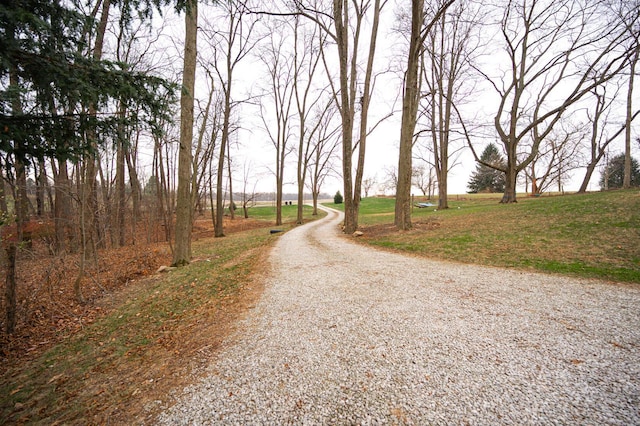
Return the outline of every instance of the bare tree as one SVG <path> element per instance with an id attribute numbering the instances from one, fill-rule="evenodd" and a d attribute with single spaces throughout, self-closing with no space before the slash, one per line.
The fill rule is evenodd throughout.
<path id="1" fill-rule="evenodd" d="M 335 116 L 337 109 L 333 103 L 329 102 L 319 102 L 316 115 L 319 124 L 317 133 L 310 140 L 312 156 L 309 163 L 310 173 L 309 186 L 311 190 L 313 202 L 313 215 L 318 215 L 318 200 L 321 188 L 326 178 L 335 173 L 333 162 L 337 155 L 339 149 L 340 139 L 338 138 L 340 131 L 340 127 L 335 124 Z M 322 108 L 323 104 L 327 108 Z"/>
<path id="2" fill-rule="evenodd" d="M 374 174 L 374 176 L 370 176 L 364 179 L 363 180 L 363 185 L 362 183 L 364 194 L 365 194 L 365 198 L 368 197 L 370 192 L 377 182 L 377 178 Z"/>
<path id="3" fill-rule="evenodd" d="M 633 108 L 633 97 L 636 69 L 640 55 L 640 1 L 636 0 L 619 1 L 617 15 L 625 26 L 630 38 L 629 44 L 632 54 L 629 63 L 629 74 L 626 104 L 625 133 L 625 158 L 624 169 L 623 188 L 627 189 L 631 187 L 631 170 L 632 166 L 631 155 L 631 123 L 634 117 Z M 613 2 L 615 8 L 617 2 Z"/>
<path id="4" fill-rule="evenodd" d="M 232 124 L 232 118 L 233 110 L 237 103 L 233 98 L 234 71 L 238 65 L 255 47 L 257 40 L 253 37 L 256 21 L 248 19 L 248 11 L 241 2 L 234 0 L 221 3 L 223 13 L 216 22 L 209 22 L 203 32 L 206 36 L 212 51 L 211 65 L 215 70 L 224 96 L 222 114 L 222 124 L 218 154 L 218 162 L 216 182 L 216 214 L 214 234 L 217 238 L 224 236 L 223 218 L 224 214 L 224 179 L 225 161 L 229 149 L 230 137 L 233 131 Z"/>
<path id="5" fill-rule="evenodd" d="M 618 136 L 624 132 L 627 126 L 626 122 L 612 133 L 612 124 L 611 113 L 614 108 L 612 108 L 620 92 L 621 86 L 614 84 L 609 84 L 594 88 L 591 94 L 593 101 L 589 102 L 591 108 L 587 110 L 586 114 L 589 127 L 589 136 L 588 157 L 585 175 L 578 191 L 580 193 L 586 192 L 590 181 L 597 166 L 605 155 L 611 143 L 618 138 Z M 632 120 L 640 114 L 640 109 L 632 116 Z"/>
<path id="6" fill-rule="evenodd" d="M 294 23 L 294 74 L 293 89 L 296 102 L 298 121 L 298 134 L 297 189 L 298 195 L 296 224 L 303 224 L 304 190 L 308 167 L 314 152 L 313 141 L 323 122 L 323 118 L 330 108 L 329 103 L 319 105 L 323 94 L 323 90 L 317 90 L 313 91 L 318 67 L 321 57 L 320 50 L 314 43 L 324 44 L 326 36 L 317 25 L 313 25 L 313 31 L 303 32 L 304 27 L 300 25 L 300 17 L 296 16 Z M 312 116 L 316 105 L 320 106 L 318 115 Z"/>
<path id="7" fill-rule="evenodd" d="M 296 92 L 294 88 L 297 69 L 297 57 L 295 53 L 292 57 L 286 43 L 287 35 L 285 26 L 281 23 L 273 27 L 281 29 L 272 31 L 269 39 L 269 43 L 260 56 L 267 70 L 269 79 L 269 87 L 265 90 L 267 94 L 260 103 L 261 111 L 260 115 L 266 132 L 275 150 L 275 168 L 274 173 L 276 180 L 276 226 L 282 225 L 282 209 L 285 159 L 293 151 L 290 142 L 292 134 L 292 124 L 291 126 L 293 101 Z M 269 118 L 269 112 L 274 115 Z M 297 47 L 293 50 L 297 52 Z"/>
<path id="8" fill-rule="evenodd" d="M 412 0 L 411 31 L 407 64 L 407 70 L 405 75 L 399 153 L 395 210 L 394 225 L 401 230 L 406 230 L 412 228 L 411 217 L 411 193 L 413 168 L 412 163 L 412 150 L 414 142 L 414 135 L 417 118 L 420 92 L 419 69 L 425 38 L 429 35 L 434 25 L 442 18 L 448 7 L 456 0 L 449 0 L 440 5 L 431 21 L 424 27 L 424 0 Z"/>
<path id="9" fill-rule="evenodd" d="M 571 172 L 580 166 L 580 153 L 581 143 L 585 135 L 583 130 L 578 126 L 566 130 L 559 125 L 556 129 L 549 134 L 541 144 L 535 157 L 524 171 L 527 177 L 531 182 L 531 193 L 535 195 L 540 194 L 550 189 L 552 185 L 557 184 L 558 192 L 563 192 L 563 183 L 568 180 Z"/>
<path id="10" fill-rule="evenodd" d="M 420 165 L 422 166 L 414 167 L 412 175 L 413 181 L 413 185 L 417 187 L 422 192 L 423 196 L 427 196 L 430 200 L 431 199 L 434 189 L 436 181 L 434 174 L 434 167 L 432 166 L 427 167 L 424 165 Z"/>
<path id="11" fill-rule="evenodd" d="M 182 89 L 181 94 L 180 144 L 178 170 L 178 180 L 175 235 L 175 247 L 173 259 L 173 266 L 182 266 L 188 264 L 191 259 L 191 248 L 192 216 L 193 212 L 192 205 L 191 183 L 192 163 L 193 116 L 194 104 L 195 74 L 197 52 L 196 48 L 198 15 L 197 0 L 191 0 L 186 3 L 185 20 L 185 40 Z"/>
<path id="12" fill-rule="evenodd" d="M 251 162 L 245 162 L 243 166 L 243 186 L 241 196 L 241 200 L 243 212 L 244 219 L 250 218 L 248 212 L 250 208 L 254 206 L 258 195 L 257 191 L 256 193 L 257 179 L 252 182 L 253 172 L 254 174 L 253 166 Z"/>
<path id="13" fill-rule="evenodd" d="M 438 188 L 438 209 L 448 209 L 448 174 L 454 163 L 453 158 L 465 147 L 463 142 L 456 148 L 457 135 L 465 134 L 459 128 L 459 124 L 464 118 L 456 113 L 458 107 L 469 98 L 476 83 L 469 72 L 481 40 L 478 34 L 479 23 L 482 19 L 480 4 L 469 0 L 460 0 L 448 8 L 426 37 L 421 67 L 423 84 L 420 115 L 418 125 L 424 120 L 424 127 L 417 132 L 418 136 L 428 135 L 424 143 L 430 154 L 429 162 L 435 171 Z M 442 0 L 431 7 L 436 10 L 445 4 Z M 419 148 L 422 141 L 419 137 L 416 142 Z"/>
<path id="14" fill-rule="evenodd" d="M 630 52 L 625 46 L 629 38 L 620 24 L 614 21 L 602 22 L 608 18 L 603 12 L 601 2 L 590 2 L 579 0 L 567 0 L 550 2 L 539 0 L 526 1 L 518 0 L 509 0 L 499 5 L 501 10 L 500 29 L 503 47 L 506 57 L 503 63 L 509 66 L 494 77 L 480 70 L 500 98 L 494 118 L 494 125 L 500 140 L 504 146 L 507 158 L 506 168 L 502 169 L 506 176 L 505 192 L 500 203 L 516 203 L 516 185 L 518 173 L 527 167 L 536 157 L 540 144 L 549 134 L 567 111 L 596 87 L 605 83 L 620 73 L 628 63 Z M 523 156 L 519 148 L 528 142 L 529 149 Z M 469 144 L 477 161 L 479 158 L 472 144 Z"/>

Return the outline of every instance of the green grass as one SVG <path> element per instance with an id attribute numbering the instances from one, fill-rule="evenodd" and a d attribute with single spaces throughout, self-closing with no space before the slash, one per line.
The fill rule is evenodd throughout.
<path id="1" fill-rule="evenodd" d="M 560 196 L 520 197 L 517 204 L 499 205 L 499 196 L 472 196 L 450 197 L 448 210 L 436 211 L 432 208 L 413 209 L 414 230 L 399 233 L 393 229 L 394 200 L 389 198 L 368 198 L 362 200 L 359 223 L 366 236 L 359 241 L 399 251 L 404 251 L 434 258 L 505 267 L 528 269 L 615 281 L 640 283 L 640 193 L 636 190 L 629 190 Z"/>
<path id="2" fill-rule="evenodd" d="M 35 358 L 13 363 L 0 380 L 0 424 L 104 424 L 111 421 L 111 411 L 128 407 L 139 402 L 141 396 L 156 391 L 158 377 L 169 380 L 176 370 L 176 365 L 189 364 L 200 348 L 210 344 L 217 338 L 216 319 L 247 284 L 267 251 L 280 234 L 271 235 L 268 231 L 276 217 L 262 208 L 253 208 L 250 215 L 266 221 L 264 227 L 236 233 L 217 239 L 203 239 L 193 243 L 194 262 L 187 266 L 146 280 L 125 291 L 123 298 L 110 312 L 74 336 L 70 336 Z M 283 211 L 283 230 L 291 229 L 296 217 L 295 206 L 287 206 Z M 311 220 L 311 209 L 305 207 L 305 220 Z"/>
<path id="3" fill-rule="evenodd" d="M 255 219 L 269 221 L 275 221 L 276 210 L 275 206 L 257 206 L 249 209 L 249 217 Z M 297 205 L 288 206 L 284 205 L 282 207 L 282 218 L 284 223 L 295 221 L 297 217 Z M 303 205 L 303 213 L 304 217 L 308 217 L 311 215 L 313 208 L 307 205 Z"/>

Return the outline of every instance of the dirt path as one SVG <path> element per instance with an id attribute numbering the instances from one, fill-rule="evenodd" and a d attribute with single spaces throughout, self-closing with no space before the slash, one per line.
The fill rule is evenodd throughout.
<path id="1" fill-rule="evenodd" d="M 427 260 L 379 251 L 351 243 L 337 232 L 342 217 L 332 210 L 327 218 L 295 229 L 282 236 L 271 255 L 272 274 L 261 300 L 211 365 L 209 376 L 183 391 L 179 403 L 160 416 L 161 424 L 635 424 L 640 424 L 640 287 Z"/>

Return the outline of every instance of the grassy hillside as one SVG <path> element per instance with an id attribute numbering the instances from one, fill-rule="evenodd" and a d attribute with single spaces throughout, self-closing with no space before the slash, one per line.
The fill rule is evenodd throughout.
<path id="1" fill-rule="evenodd" d="M 217 239 L 204 237 L 193 243 L 194 260 L 190 265 L 139 281 L 115 293 L 107 294 L 98 303 L 104 314 L 75 334 L 61 337 L 55 345 L 39 341 L 32 353 L 10 354 L 3 360 L 0 373 L 0 424 L 137 424 L 154 413 L 145 411 L 153 401 L 166 401 L 170 391 L 188 383 L 193 373 L 204 367 L 236 321 L 259 297 L 262 286 L 261 272 L 266 269 L 265 259 L 269 249 L 281 234 L 270 235 L 275 218 L 270 208 L 255 207 L 249 212 L 253 222 L 230 225 L 226 237 Z M 296 206 L 287 206 L 283 211 L 283 230 L 291 229 L 296 217 Z M 311 208 L 305 206 L 305 220 L 311 220 Z M 200 230 L 199 235 L 213 234 L 206 230 Z"/>
<path id="2" fill-rule="evenodd" d="M 636 190 L 617 191 L 559 196 L 521 197 L 517 204 L 501 205 L 498 197 L 468 195 L 450 198 L 450 210 L 434 211 L 435 207 L 413 210 L 414 230 L 398 233 L 393 226 L 394 199 L 385 198 L 367 198 L 362 201 L 360 224 L 365 234 L 360 241 L 377 246 L 434 258 L 496 266 L 522 268 L 618 281 L 640 283 L 640 192 Z"/>

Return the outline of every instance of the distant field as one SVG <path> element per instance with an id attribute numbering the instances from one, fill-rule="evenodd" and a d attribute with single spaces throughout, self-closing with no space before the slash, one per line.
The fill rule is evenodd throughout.
<path id="1" fill-rule="evenodd" d="M 519 268 L 605 279 L 615 281 L 640 283 L 640 192 L 635 190 L 556 196 L 530 197 L 521 196 L 516 204 L 499 205 L 500 195 L 475 195 L 453 196 L 449 198 L 450 210 L 434 211 L 435 207 L 413 209 L 414 230 L 399 233 L 393 226 L 394 198 L 367 198 L 362 200 L 359 223 L 365 235 L 358 240 L 372 245 L 433 258 L 488 265 Z M 342 205 L 327 204 L 341 209 Z M 416 198 L 415 202 L 426 200 Z"/>

